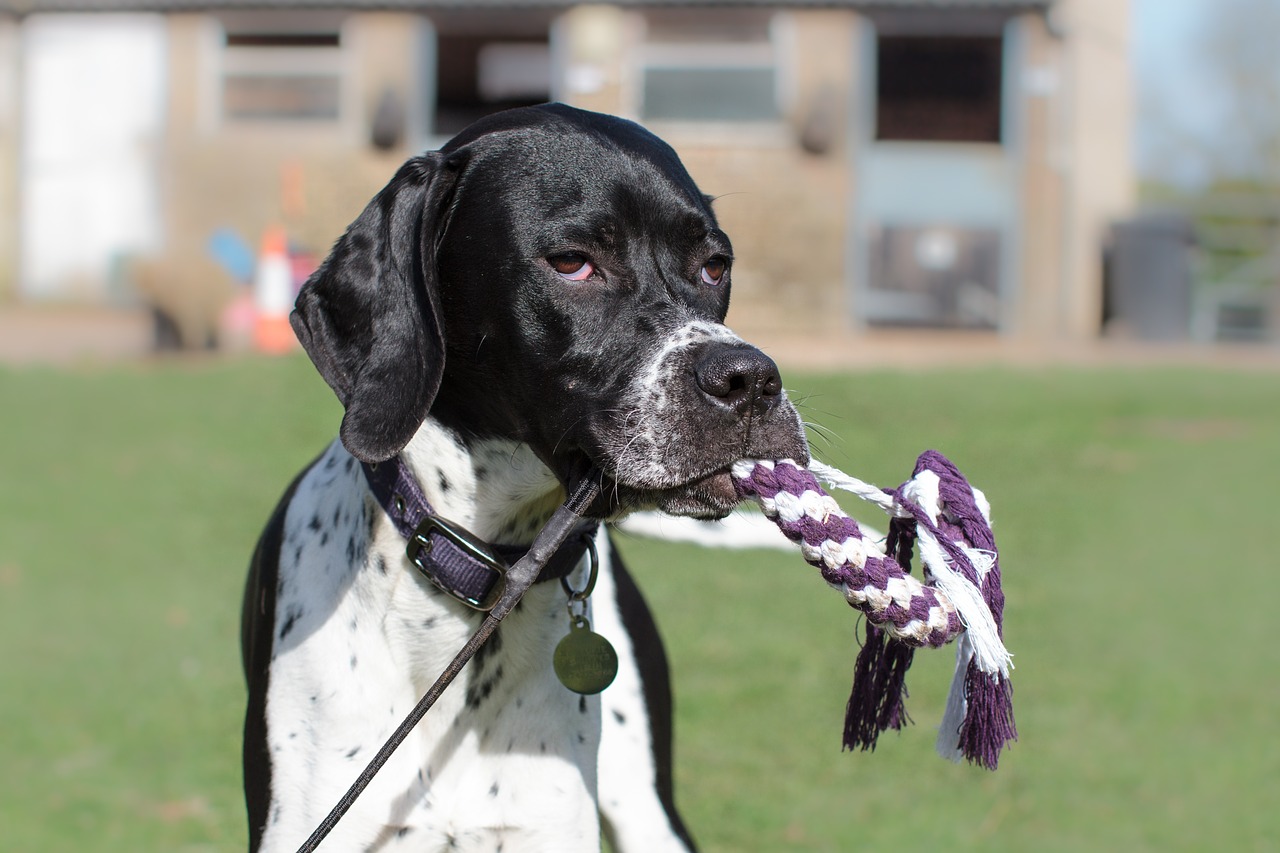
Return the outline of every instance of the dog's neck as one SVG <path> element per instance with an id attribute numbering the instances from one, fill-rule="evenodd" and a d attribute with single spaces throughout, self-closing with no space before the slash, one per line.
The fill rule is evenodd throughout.
<path id="1" fill-rule="evenodd" d="M 416 477 L 430 505 L 438 515 L 460 524 L 481 538 L 496 544 L 525 545 L 531 543 L 538 532 L 565 498 L 563 488 L 552 473 L 525 444 L 503 439 L 474 439 L 468 440 L 429 417 L 400 454 Z"/>

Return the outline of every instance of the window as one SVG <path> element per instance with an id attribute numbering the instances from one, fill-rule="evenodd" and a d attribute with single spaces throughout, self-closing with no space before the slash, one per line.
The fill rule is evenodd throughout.
<path id="1" fill-rule="evenodd" d="M 947 36 L 881 35 L 877 41 L 876 138 L 886 140 L 999 143 L 1001 139 L 1002 40 L 1000 36 Z"/>
<path id="2" fill-rule="evenodd" d="M 509 108 L 540 104 L 553 99 L 555 59 L 552 36 L 556 12 L 543 9 L 474 10 L 461 7 L 474 4 L 455 4 L 455 8 L 432 10 L 430 20 L 435 36 L 434 60 L 425 70 L 427 77 L 426 90 L 434 100 L 426 106 L 432 136 L 451 137 L 484 116 Z"/>
<path id="3" fill-rule="evenodd" d="M 545 26 L 540 33 L 531 35 L 489 36 L 441 33 L 437 40 L 435 134 L 451 136 L 481 117 L 503 109 L 543 103 L 551 99 L 552 60 Z"/>
<path id="4" fill-rule="evenodd" d="M 221 114 L 227 120 L 244 122 L 263 121 L 336 121 L 341 113 L 342 69 L 342 45 L 338 22 L 327 18 L 292 20 L 285 27 L 277 20 L 249 16 L 224 21 L 225 37 L 222 61 Z"/>
<path id="5" fill-rule="evenodd" d="M 870 242 L 869 286 L 865 292 L 864 314 L 872 325 L 885 325 L 987 329 L 997 329 L 1000 319 L 999 293 L 1001 238 L 998 229 L 938 226 L 887 226 L 873 229 Z"/>
<path id="6" fill-rule="evenodd" d="M 778 75 L 771 13 L 744 9 L 727 9 L 712 16 L 696 10 L 653 10 L 646 14 L 647 33 L 641 50 L 639 114 L 643 120 L 697 122 L 773 122 L 781 116 L 778 104 Z"/>

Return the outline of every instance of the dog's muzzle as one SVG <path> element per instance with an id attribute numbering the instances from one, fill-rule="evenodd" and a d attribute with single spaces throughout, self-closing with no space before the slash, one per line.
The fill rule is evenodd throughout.
<path id="1" fill-rule="evenodd" d="M 622 510 L 657 508 L 673 514 L 710 518 L 726 516 L 739 502 L 728 469 L 743 458 L 781 458 L 808 459 L 808 447 L 800 417 L 786 397 L 776 362 L 722 327 L 707 326 L 686 331 L 681 342 L 664 350 L 637 388 L 636 401 L 627 418 L 609 425 L 605 430 L 604 453 L 596 457 L 620 487 L 617 492 Z M 618 448 L 610 458 L 608 447 Z"/>

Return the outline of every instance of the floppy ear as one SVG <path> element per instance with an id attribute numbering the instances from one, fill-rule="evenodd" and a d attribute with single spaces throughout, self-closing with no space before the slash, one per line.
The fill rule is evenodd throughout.
<path id="1" fill-rule="evenodd" d="M 434 152 L 408 161 L 337 242 L 330 255 L 301 289 L 290 323 L 309 356 L 345 407 L 340 436 L 347 450 L 364 462 L 380 462 L 398 453 L 421 425 L 438 390 L 444 364 L 444 331 L 441 324 L 436 253 L 461 159 Z"/>

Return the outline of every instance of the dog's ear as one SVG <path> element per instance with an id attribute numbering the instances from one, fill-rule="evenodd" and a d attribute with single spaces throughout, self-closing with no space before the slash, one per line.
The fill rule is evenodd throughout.
<path id="1" fill-rule="evenodd" d="M 368 463 L 386 460 L 400 451 L 423 422 L 441 382 L 445 349 L 436 266 L 436 248 L 445 228 L 450 199 L 460 166 L 459 158 L 434 152 L 408 161 L 341 237 L 326 260 L 301 289 L 290 321 L 312 361 L 346 408 L 340 433 L 343 444 L 354 456 Z"/>

